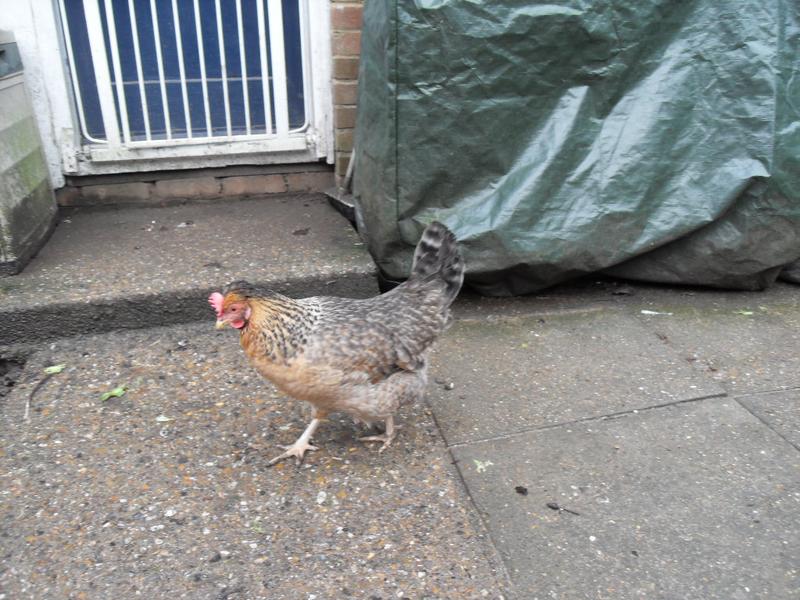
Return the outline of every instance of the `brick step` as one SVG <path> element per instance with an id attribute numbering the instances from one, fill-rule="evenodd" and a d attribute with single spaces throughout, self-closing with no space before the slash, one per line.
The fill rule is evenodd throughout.
<path id="1" fill-rule="evenodd" d="M 60 206 L 148 205 L 153 206 L 178 204 L 187 202 L 227 200 L 271 194 L 300 193 L 307 192 L 322 193 L 334 184 L 333 166 L 317 163 L 296 165 L 227 167 L 216 169 L 206 169 L 76 177 L 67 177 L 67 185 L 55 193 Z"/>

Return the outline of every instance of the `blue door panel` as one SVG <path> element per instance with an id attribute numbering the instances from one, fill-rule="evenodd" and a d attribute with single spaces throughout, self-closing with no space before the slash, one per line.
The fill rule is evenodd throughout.
<path id="1" fill-rule="evenodd" d="M 203 48 L 198 47 L 193 0 L 177 0 L 181 44 L 192 133 L 193 137 L 206 137 L 207 129 L 200 63 L 201 51 L 205 64 L 211 131 L 212 136 L 226 136 L 227 132 L 215 0 L 198 0 Z M 119 55 L 120 74 L 113 67 L 104 1 L 98 0 L 107 55 L 114 87 L 118 78 L 122 81 L 131 137 L 136 141 L 146 139 L 145 118 L 134 50 L 131 16 L 127 0 L 111 0 Z M 88 136 L 100 139 L 105 137 L 82 2 L 78 0 L 66 0 L 64 18 L 69 29 L 76 77 Z M 155 37 L 149 0 L 134 0 L 134 6 L 148 119 L 153 140 L 167 139 L 167 123 L 159 78 Z M 160 0 L 155 3 L 169 117 L 173 139 L 187 138 L 187 121 L 180 78 L 180 60 L 171 1 Z M 269 22 L 265 0 L 241 0 L 243 34 L 251 133 L 266 134 L 266 127 L 259 41 L 257 2 L 264 2 L 264 30 L 268 36 Z M 301 128 L 306 121 L 299 0 L 283 0 L 284 37 L 288 103 L 290 128 Z M 220 0 L 231 127 L 233 135 L 246 135 L 245 102 L 235 0 Z M 271 75 L 267 80 L 270 94 L 271 130 L 275 129 L 274 91 Z M 121 130 L 120 109 L 115 91 L 114 100 Z M 267 39 L 268 70 L 272 48 Z"/>

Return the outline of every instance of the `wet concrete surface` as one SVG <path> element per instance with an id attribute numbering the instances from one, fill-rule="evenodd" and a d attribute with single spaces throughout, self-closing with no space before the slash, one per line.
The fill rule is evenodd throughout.
<path id="1" fill-rule="evenodd" d="M 561 287 L 530 298 L 504 301 L 466 297 L 459 306 L 459 318 L 434 354 L 441 382 L 429 392 L 430 405 L 471 495 L 508 569 L 519 598 L 609 599 L 648 598 L 714 599 L 763 598 L 786 600 L 800 596 L 798 525 L 800 514 L 800 372 L 798 368 L 800 289 L 782 284 L 764 292 L 747 294 L 599 281 Z"/>
<path id="2" fill-rule="evenodd" d="M 290 196 L 179 206 L 76 209 L 64 213 L 51 239 L 21 275 L 0 279 L 0 345 L 43 340 L 71 335 L 174 324 L 202 319 L 206 313 L 204 299 L 208 292 L 236 279 L 244 279 L 298 296 L 329 294 L 362 297 L 377 293 L 373 264 L 356 231 L 328 203 L 322 194 L 301 194 Z"/>
<path id="3" fill-rule="evenodd" d="M 737 400 L 758 418 L 796 448 L 800 451 L 800 387 L 790 390 L 738 397 Z"/>
<path id="4" fill-rule="evenodd" d="M 750 301 L 734 306 L 699 307 L 664 303 L 660 311 L 673 315 L 640 315 L 647 325 L 664 337 L 669 346 L 680 349 L 688 359 L 694 361 L 731 394 L 760 392 L 794 387 L 800 384 L 800 352 L 795 351 L 800 347 L 800 311 L 796 305 Z"/>
<path id="5" fill-rule="evenodd" d="M 800 453 L 731 399 L 715 399 L 648 410 L 615 418 L 583 422 L 456 448 L 454 453 L 473 497 L 482 513 L 524 599 L 563 598 L 611 599 L 630 598 L 667 598 L 725 600 L 744 598 L 796 598 L 800 584 L 797 558 L 800 554 L 800 491 L 798 484 Z"/>
<path id="6" fill-rule="evenodd" d="M 213 332 L 211 323 L 73 338 L 42 347 L 27 362 L 22 378 L 2 404 L 3 443 L 0 458 L 3 533 L 0 539 L 0 588 L 4 598 L 271 598 L 500 598 L 505 592 L 503 570 L 469 501 L 427 407 L 410 407 L 401 414 L 402 428 L 395 444 L 383 453 L 354 439 L 364 431 L 344 418 L 325 423 L 314 438 L 321 451 L 310 454 L 302 468 L 289 461 L 268 469 L 266 462 L 300 434 L 308 417 L 300 405 L 280 395 L 247 366 L 233 331 Z M 52 375 L 30 397 L 47 366 L 65 364 L 63 372 Z M 101 401 L 102 393 L 125 385 L 125 395 Z"/>
<path id="7" fill-rule="evenodd" d="M 4 282 L 0 357 L 18 360 L 0 403 L 0 600 L 23 598 L 254 598 L 320 600 L 329 598 L 712 599 L 792 599 L 799 596 L 800 461 L 800 287 L 781 284 L 761 293 L 742 293 L 586 279 L 524 298 L 488 299 L 464 293 L 455 306 L 456 321 L 435 350 L 427 403 L 402 409 L 400 437 L 384 454 L 354 440 L 363 430 L 335 415 L 314 436 L 320 448 L 299 469 L 289 462 L 270 469 L 265 464 L 298 436 L 309 417 L 301 406 L 280 395 L 247 366 L 232 331 L 214 332 L 205 294 L 231 278 L 246 277 L 298 295 L 324 293 L 355 296 L 375 293 L 371 261 L 348 224 L 319 198 L 295 197 L 308 212 L 291 219 L 297 207 L 254 204 L 157 209 L 156 224 L 143 212 L 95 213 L 93 223 L 108 219 L 109 231 L 80 246 L 90 227 L 69 238 L 73 250 L 97 248 L 95 255 L 65 253 L 75 271 L 55 269 L 66 225 L 81 225 L 80 212 L 60 228 L 38 266 L 14 283 Z M 141 238 L 153 246 L 139 246 L 151 268 L 139 265 L 129 244 Z M 123 385 L 124 395 L 101 401 L 102 394 Z M 65 370 L 46 376 L 45 367 L 62 364 Z M 104 334 L 61 338 L 90 330 Z"/>
<path id="8" fill-rule="evenodd" d="M 636 319 L 620 311 L 601 309 L 534 316 L 460 320 L 439 344 L 435 358 L 440 376 L 456 384 L 453 390 L 436 390 L 430 398 L 435 410 L 447 416 L 439 421 L 448 444 L 458 444 L 565 422 L 665 404 L 682 400 L 723 394 L 725 390 L 696 370 L 678 353 Z M 491 410 L 493 419 L 486 419 L 486 410 Z"/>

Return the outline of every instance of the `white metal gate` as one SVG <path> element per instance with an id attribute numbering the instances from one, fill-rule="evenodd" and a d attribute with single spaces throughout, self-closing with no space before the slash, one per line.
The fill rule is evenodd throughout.
<path id="1" fill-rule="evenodd" d="M 82 143 L 87 148 L 93 163 L 272 153 L 293 153 L 315 159 L 326 154 L 325 128 L 319 122 L 322 98 L 315 98 L 312 69 L 322 61 L 313 56 L 311 38 L 315 31 L 314 17 L 323 16 L 315 5 L 322 0 L 57 0 Z"/>

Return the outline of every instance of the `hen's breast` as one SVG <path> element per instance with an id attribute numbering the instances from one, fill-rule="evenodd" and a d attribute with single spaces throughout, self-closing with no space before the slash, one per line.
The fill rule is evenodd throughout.
<path id="1" fill-rule="evenodd" d="M 399 371 L 373 382 L 363 371 L 347 371 L 327 365 L 310 364 L 300 357 L 288 365 L 279 365 L 258 357 L 250 359 L 258 372 L 285 393 L 296 399 L 306 401 L 327 412 L 344 412 L 365 421 L 384 419 L 396 412 L 400 405 L 416 401 L 424 396 L 427 380 L 427 368 L 415 371 Z"/>
<path id="2" fill-rule="evenodd" d="M 249 355 L 250 362 L 262 376 L 269 380 L 278 388 L 296 398 L 313 402 L 318 402 L 337 395 L 341 386 L 341 374 L 322 365 L 311 365 L 302 357 L 297 357 L 285 363 L 281 362 L 275 362 L 263 355 Z"/>

